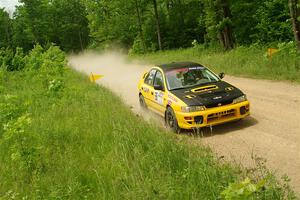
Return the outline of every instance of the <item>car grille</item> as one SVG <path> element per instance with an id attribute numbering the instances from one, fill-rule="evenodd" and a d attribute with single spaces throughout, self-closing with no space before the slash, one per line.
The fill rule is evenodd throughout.
<path id="1" fill-rule="evenodd" d="M 226 105 L 230 104 L 234 101 L 233 100 L 229 100 L 227 101 L 220 102 L 218 103 L 214 103 L 206 105 L 206 108 L 212 108 Z"/>
<path id="2" fill-rule="evenodd" d="M 232 110 L 228 110 L 220 112 L 209 114 L 207 117 L 207 123 L 210 123 L 214 121 L 226 118 L 229 118 L 235 116 L 236 112 L 235 109 L 230 109 Z"/>

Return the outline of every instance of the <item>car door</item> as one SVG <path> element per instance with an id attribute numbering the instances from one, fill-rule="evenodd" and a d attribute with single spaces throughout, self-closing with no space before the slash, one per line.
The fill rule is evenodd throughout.
<path id="1" fill-rule="evenodd" d="M 142 94 L 145 100 L 145 102 L 148 107 L 149 108 L 154 109 L 154 91 L 153 84 L 155 76 L 155 75 L 157 71 L 156 69 L 151 69 L 148 74 L 145 78 L 144 83 L 142 86 Z"/>
<path id="2" fill-rule="evenodd" d="M 166 95 L 167 95 L 165 91 L 166 90 L 165 83 L 164 79 L 163 74 L 160 70 L 157 70 L 153 83 L 153 88 L 154 96 L 153 94 L 154 106 L 153 104 L 154 109 L 160 113 L 160 114 L 164 115 L 165 110 L 166 108 L 167 100 Z"/>

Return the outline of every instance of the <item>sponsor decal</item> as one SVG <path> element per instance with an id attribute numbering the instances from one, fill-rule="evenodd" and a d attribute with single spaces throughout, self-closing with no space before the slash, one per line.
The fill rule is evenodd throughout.
<path id="1" fill-rule="evenodd" d="M 231 91 L 235 89 L 232 87 L 226 87 L 225 90 L 227 91 Z"/>
<path id="2" fill-rule="evenodd" d="M 197 67 L 183 68 L 182 68 L 171 70 L 165 73 L 167 74 L 174 73 L 187 72 L 193 70 L 202 70 L 206 67 L 200 66 L 195 66 Z"/>
<path id="3" fill-rule="evenodd" d="M 168 98 L 172 101 L 177 102 L 177 99 L 171 95 L 168 95 Z"/>
<path id="4" fill-rule="evenodd" d="M 215 97 L 212 99 L 216 100 L 221 99 L 224 97 L 220 96 Z"/>
<path id="5" fill-rule="evenodd" d="M 145 87 L 142 88 L 144 92 L 148 93 L 149 92 L 149 88 Z"/>
<path id="6" fill-rule="evenodd" d="M 158 104 L 163 105 L 163 92 L 155 91 L 155 100 Z"/>
<path id="7" fill-rule="evenodd" d="M 196 66 L 198 67 L 190 67 L 189 70 L 201 70 L 205 68 L 201 66 Z"/>

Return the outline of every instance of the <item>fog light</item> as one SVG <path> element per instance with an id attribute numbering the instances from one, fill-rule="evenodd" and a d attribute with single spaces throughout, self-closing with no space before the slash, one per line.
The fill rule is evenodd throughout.
<path id="1" fill-rule="evenodd" d="M 196 124 L 202 124 L 203 122 L 203 116 L 197 116 L 193 118 L 195 119 L 194 120 Z"/>
<path id="2" fill-rule="evenodd" d="M 243 115 L 247 113 L 248 109 L 244 106 L 243 106 L 241 107 L 240 108 L 240 114 Z"/>

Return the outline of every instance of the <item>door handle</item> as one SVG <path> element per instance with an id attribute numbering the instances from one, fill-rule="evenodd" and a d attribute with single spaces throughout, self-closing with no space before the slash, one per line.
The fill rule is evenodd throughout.
<path id="1" fill-rule="evenodd" d="M 153 95 L 153 92 L 151 92 L 151 95 Z"/>

